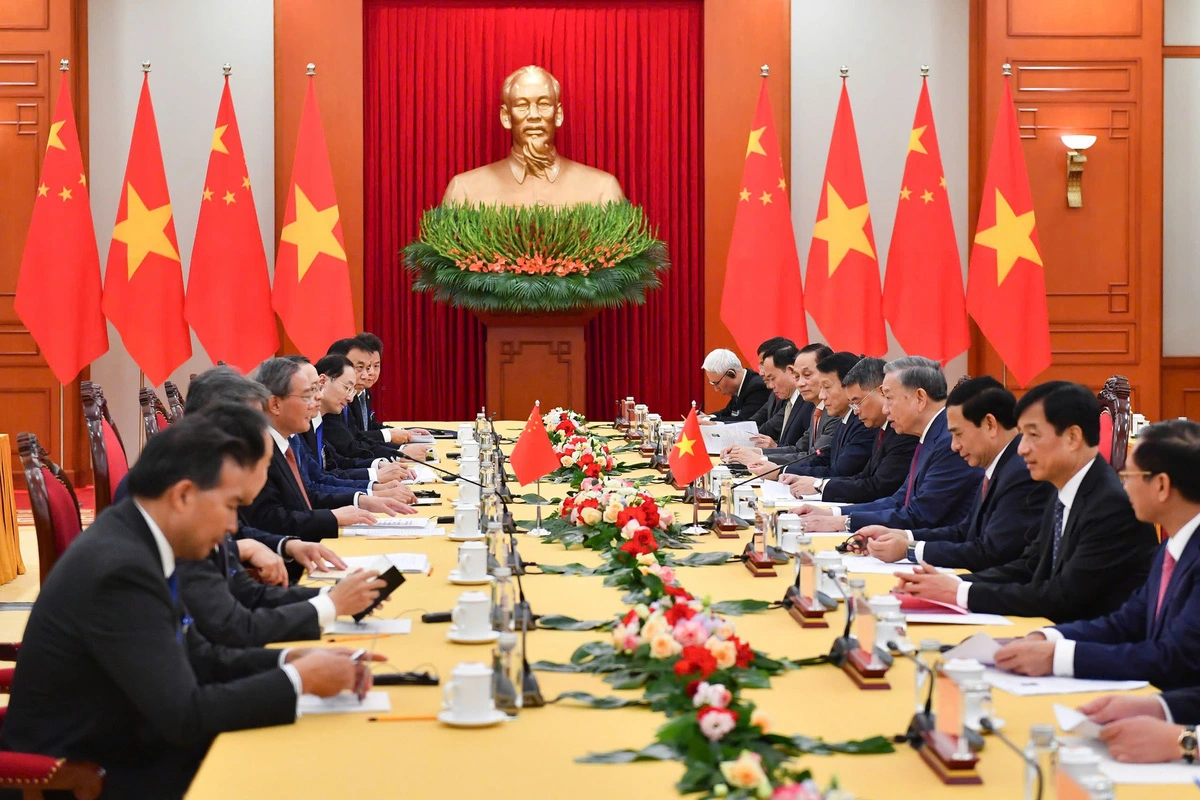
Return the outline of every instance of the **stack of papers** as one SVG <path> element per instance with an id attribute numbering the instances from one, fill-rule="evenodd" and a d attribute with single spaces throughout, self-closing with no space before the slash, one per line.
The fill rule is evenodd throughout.
<path id="1" fill-rule="evenodd" d="M 326 626 L 324 630 L 324 634 L 339 635 L 352 634 L 350 635 L 369 635 L 373 634 L 382 635 L 409 634 L 412 628 L 412 620 L 407 618 L 393 619 L 377 619 L 369 617 L 358 623 L 352 620 L 338 620 Z"/>
<path id="2" fill-rule="evenodd" d="M 416 477 L 401 482 L 405 484 L 421 484 L 438 482 L 438 477 L 436 472 L 428 467 L 418 464 L 411 464 L 405 464 L 415 471 Z"/>
<path id="3" fill-rule="evenodd" d="M 386 691 L 370 691 L 362 701 L 353 692 L 343 692 L 333 697 L 323 698 L 308 694 L 302 695 L 299 699 L 298 710 L 300 715 L 317 714 L 340 714 L 368 712 L 373 713 L 385 713 L 391 711 L 390 697 Z"/>
<path id="4" fill-rule="evenodd" d="M 1053 694 L 1106 693 L 1137 690 L 1149 685 L 1147 681 L 1116 681 L 1090 680 L 1052 676 L 1036 677 L 1029 677 L 1003 671 L 993 667 L 985 669 L 984 680 L 996 688 L 1017 696 L 1032 696 Z"/>
<path id="5" fill-rule="evenodd" d="M 848 574 L 875 574 L 890 575 L 896 573 L 909 573 L 913 572 L 917 564 L 906 559 L 892 563 L 884 562 L 873 556 L 845 555 L 842 560 Z M 941 573 L 953 573 L 952 569 L 938 568 Z"/>
<path id="6" fill-rule="evenodd" d="M 428 574 L 431 566 L 427 555 L 420 553 L 388 553 L 390 554 L 352 557 L 342 558 L 348 567 L 343 570 L 331 569 L 324 572 L 310 572 L 310 577 L 317 579 L 341 579 L 358 569 L 371 570 L 382 572 L 394 566 L 402 573 L 417 574 Z"/>
<path id="7" fill-rule="evenodd" d="M 410 434 L 410 439 L 409 443 L 414 444 L 428 444 L 430 445 L 435 444 L 436 440 L 433 435 L 417 434 Z"/>
<path id="8" fill-rule="evenodd" d="M 717 423 L 701 426 L 701 432 L 708 455 L 718 455 L 728 446 L 754 446 L 749 437 L 759 434 L 757 426 L 754 422 L 739 422 L 735 423 Z"/>
<path id="9" fill-rule="evenodd" d="M 769 500 L 790 502 L 796 499 L 791 494 L 790 486 L 778 481 L 770 480 L 763 480 L 760 485 L 761 496 L 763 500 Z"/>
<path id="10" fill-rule="evenodd" d="M 1200 766 L 1176 762 L 1156 764 L 1132 764 L 1117 762 L 1111 756 L 1103 743 L 1095 739 L 1066 737 L 1060 740 L 1063 744 L 1088 747 L 1100 756 L 1100 771 L 1116 784 L 1145 785 L 1184 785 L 1200 783 Z M 1177 792 L 1169 796 L 1178 796 Z"/>

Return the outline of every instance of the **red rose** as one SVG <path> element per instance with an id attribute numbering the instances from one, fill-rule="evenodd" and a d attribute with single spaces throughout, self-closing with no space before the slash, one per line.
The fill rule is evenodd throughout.
<path id="1" fill-rule="evenodd" d="M 601 474 L 601 469 L 599 465 L 594 463 L 587 466 L 584 471 L 587 476 L 595 478 Z"/>
<path id="2" fill-rule="evenodd" d="M 578 504 L 579 511 L 588 508 L 599 509 L 599 502 L 597 498 L 591 497 L 585 499 Z"/>
<path id="3" fill-rule="evenodd" d="M 584 467 L 594 463 L 595 459 L 593 455 L 588 452 L 579 458 L 578 462 L 579 466 Z"/>
<path id="4" fill-rule="evenodd" d="M 678 678 L 692 674 L 698 674 L 701 680 L 707 679 L 717 668 L 715 657 L 704 647 L 692 645 L 683 648 L 680 661 L 675 664 L 675 672 Z"/>
<path id="5" fill-rule="evenodd" d="M 563 421 L 558 424 L 555 429 L 556 432 L 563 432 L 569 436 L 575 432 L 575 426 L 568 420 L 563 418 Z"/>
<path id="6" fill-rule="evenodd" d="M 630 521 L 636 521 L 641 528 L 647 527 L 647 522 L 643 514 L 638 507 L 627 507 L 618 514 L 617 528 L 622 528 Z"/>
<path id="7" fill-rule="evenodd" d="M 638 555 L 642 552 L 636 542 L 632 540 L 627 541 L 620 546 L 619 550 L 634 556 Z"/>
<path id="8" fill-rule="evenodd" d="M 701 682 L 700 680 L 693 680 L 688 683 L 685 688 L 685 694 L 690 698 L 694 696 Z"/>
<path id="9" fill-rule="evenodd" d="M 656 551 L 659 547 L 658 543 L 650 529 L 644 527 L 637 530 L 632 537 L 632 541 L 637 542 L 642 549 L 642 551 L 647 553 Z"/>
<path id="10" fill-rule="evenodd" d="M 564 512 L 568 512 L 575 507 L 575 496 L 569 496 L 564 499 L 562 504 L 562 508 Z"/>
<path id="11" fill-rule="evenodd" d="M 736 665 L 743 668 L 749 667 L 755 657 L 752 648 L 748 644 L 741 641 L 736 637 L 733 637 L 729 640 L 736 644 L 737 651 L 736 660 Z"/>
<path id="12" fill-rule="evenodd" d="M 695 615 L 696 611 L 684 602 L 678 602 L 665 612 L 664 617 L 668 623 L 674 626 L 681 620 L 690 619 Z"/>
<path id="13" fill-rule="evenodd" d="M 630 625 L 633 622 L 639 618 L 635 610 L 631 609 L 625 616 L 622 621 L 622 624 L 626 626 Z"/>
<path id="14" fill-rule="evenodd" d="M 676 598 L 676 605 L 680 605 L 695 598 L 681 586 L 677 585 L 663 587 L 666 594 Z"/>
<path id="15" fill-rule="evenodd" d="M 730 717 L 735 724 L 738 718 L 737 712 L 730 709 L 706 705 L 700 708 L 697 713 L 697 720 L 698 722 L 710 714 L 722 715 Z"/>
<path id="16" fill-rule="evenodd" d="M 630 510 L 626 509 L 618 513 L 616 525 L 618 529 L 623 529 L 630 520 L 631 518 Z"/>

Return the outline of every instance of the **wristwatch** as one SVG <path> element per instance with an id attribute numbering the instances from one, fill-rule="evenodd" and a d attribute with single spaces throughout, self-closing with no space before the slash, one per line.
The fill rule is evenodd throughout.
<path id="1" fill-rule="evenodd" d="M 851 520 L 850 516 L 845 516 L 844 530 L 847 532 L 851 532 Z"/>
<path id="2" fill-rule="evenodd" d="M 1178 740 L 1183 760 L 1190 764 L 1195 763 L 1197 756 L 1197 742 L 1196 725 L 1185 727 Z"/>
<path id="3" fill-rule="evenodd" d="M 917 563 L 918 559 L 916 554 L 916 550 L 915 545 L 907 548 L 906 553 L 906 557 L 909 562 Z"/>

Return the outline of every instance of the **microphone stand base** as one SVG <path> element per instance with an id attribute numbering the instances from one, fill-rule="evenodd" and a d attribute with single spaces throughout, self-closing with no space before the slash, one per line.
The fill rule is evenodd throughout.
<path id="1" fill-rule="evenodd" d="M 925 731 L 920 734 L 925 744 L 919 750 L 922 759 L 946 785 L 978 785 L 983 783 L 976 769 L 979 759 L 978 755 L 968 750 L 965 755 L 960 752 L 956 738 L 936 731 Z"/>
<path id="2" fill-rule="evenodd" d="M 683 529 L 682 533 L 689 535 L 696 536 L 706 534 L 710 531 L 701 525 L 690 525 Z"/>
<path id="3" fill-rule="evenodd" d="M 873 654 L 856 647 L 848 653 L 842 668 L 860 690 L 890 690 L 890 683 L 885 679 L 888 667 Z"/>
<path id="4" fill-rule="evenodd" d="M 751 545 L 747 545 L 747 549 L 743 554 L 743 562 L 750 573 L 755 577 L 774 577 L 778 574 L 774 568 L 774 562 L 770 555 L 753 549 Z"/>
<path id="5" fill-rule="evenodd" d="M 535 527 L 526 532 L 529 536 L 543 537 L 550 534 L 550 531 L 544 528 L 539 527 Z"/>
<path id="6" fill-rule="evenodd" d="M 829 624 L 824 618 L 826 611 L 823 605 L 814 598 L 802 596 L 793 585 L 786 591 L 783 603 L 789 614 L 802 628 L 828 628 Z"/>

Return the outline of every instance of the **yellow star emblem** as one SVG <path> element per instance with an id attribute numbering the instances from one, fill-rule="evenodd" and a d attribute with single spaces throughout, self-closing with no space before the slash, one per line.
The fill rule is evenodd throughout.
<path id="1" fill-rule="evenodd" d="M 336 204 L 322 210 L 317 210 L 299 186 L 295 186 L 295 220 L 284 227 L 281 233 L 281 241 L 295 245 L 297 249 L 298 280 L 302 280 L 318 254 L 324 253 L 342 261 L 346 261 L 346 253 L 332 231 L 339 221 L 339 211 Z"/>
<path id="2" fill-rule="evenodd" d="M 206 186 L 203 191 L 203 200 L 207 201 L 211 201 L 214 195 L 213 191 Z"/>
<path id="3" fill-rule="evenodd" d="M 696 443 L 696 440 L 689 439 L 685 434 L 681 434 L 680 439 L 676 442 L 675 449 L 679 455 L 687 454 L 690 455 L 695 455 L 693 448 Z"/>
<path id="4" fill-rule="evenodd" d="M 997 274 L 997 284 L 1002 284 L 1019 258 L 1024 258 L 1040 266 L 1044 265 L 1040 255 L 1030 236 L 1035 228 L 1034 212 L 1031 210 L 1021 215 L 1016 215 L 1000 191 L 995 189 L 996 221 L 993 227 L 977 232 L 974 242 L 996 250 Z"/>
<path id="5" fill-rule="evenodd" d="M 60 132 L 66 121 L 59 121 L 52 123 L 49 133 L 47 144 L 47 150 L 52 147 L 62 150 L 66 150 L 65 146 L 61 140 L 60 136 Z"/>
<path id="6" fill-rule="evenodd" d="M 765 125 L 764 127 L 751 131 L 748 142 L 746 153 L 747 158 L 752 152 L 766 156 L 766 153 L 760 141 L 766 129 Z"/>
<path id="7" fill-rule="evenodd" d="M 739 194 L 740 198 L 740 201 L 747 201 L 751 198 L 751 194 L 748 189 L 743 188 Z"/>
<path id="8" fill-rule="evenodd" d="M 143 202 L 132 184 L 127 184 L 127 218 L 116 224 L 113 234 L 113 239 L 127 245 L 127 264 L 128 278 L 132 278 L 148 254 L 154 253 L 175 261 L 181 260 L 165 231 L 171 222 L 171 205 L 168 203 L 150 210 Z"/>
<path id="9" fill-rule="evenodd" d="M 778 183 L 778 188 L 781 190 L 786 190 L 786 183 L 784 179 L 782 178 L 781 177 Z"/>
<path id="10" fill-rule="evenodd" d="M 227 191 L 224 196 L 223 199 L 227 206 L 237 201 L 232 191 Z"/>
<path id="11" fill-rule="evenodd" d="M 64 187 L 58 196 L 65 202 L 67 200 L 72 199 L 72 190 L 64 186 Z"/>
<path id="12" fill-rule="evenodd" d="M 939 182 L 940 187 L 945 188 L 946 188 L 946 180 L 944 176 L 941 176 Z"/>
<path id="13" fill-rule="evenodd" d="M 908 147 L 908 152 L 917 152 L 923 154 L 928 154 L 920 138 L 926 130 L 928 126 L 921 126 L 911 130 L 910 135 L 910 139 Z"/>
<path id="14" fill-rule="evenodd" d="M 772 202 L 772 195 L 764 191 L 758 199 L 762 202 L 764 206 Z"/>
<path id="15" fill-rule="evenodd" d="M 229 125 L 222 125 L 215 128 L 212 141 L 212 151 L 224 154 L 228 154 L 227 148 L 221 138 Z"/>
<path id="16" fill-rule="evenodd" d="M 86 187 L 87 183 L 85 174 L 80 172 L 79 184 Z"/>
<path id="17" fill-rule="evenodd" d="M 902 186 L 900 194 L 902 200 L 906 200 L 910 198 L 911 192 L 906 186 Z"/>
<path id="18" fill-rule="evenodd" d="M 927 190 L 922 193 L 922 200 L 927 204 L 933 201 L 934 197 L 932 191 Z"/>
<path id="19" fill-rule="evenodd" d="M 244 176 L 242 183 L 242 188 L 250 189 L 250 180 L 248 176 Z"/>
<path id="20" fill-rule="evenodd" d="M 875 255 L 865 231 L 865 226 L 869 219 L 869 208 L 867 203 L 851 208 L 847 207 L 831 183 L 827 183 L 827 216 L 817 222 L 814 228 L 814 237 L 828 242 L 828 272 L 831 277 L 850 250 L 858 251 L 874 259 Z"/>
<path id="21" fill-rule="evenodd" d="M 38 186 L 38 197 L 44 197 L 48 195 L 48 186 L 43 183 Z"/>

